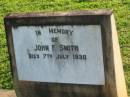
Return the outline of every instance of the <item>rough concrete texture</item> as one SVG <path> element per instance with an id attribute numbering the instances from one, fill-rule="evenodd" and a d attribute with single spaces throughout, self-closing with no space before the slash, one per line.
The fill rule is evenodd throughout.
<path id="1" fill-rule="evenodd" d="M 17 97 L 14 90 L 0 90 L 0 97 Z M 129 95 L 128 97 L 130 97 Z"/>

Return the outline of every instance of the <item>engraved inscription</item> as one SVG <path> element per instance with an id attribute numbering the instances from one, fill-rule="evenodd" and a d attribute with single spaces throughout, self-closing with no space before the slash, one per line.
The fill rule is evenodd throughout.
<path id="1" fill-rule="evenodd" d="M 82 84 L 104 85 L 105 81 L 104 80 L 104 70 L 103 59 L 102 48 L 101 33 L 101 29 L 99 25 L 68 25 L 65 25 L 61 26 L 21 26 L 12 29 L 13 35 L 13 39 L 15 52 L 17 68 L 19 80 L 36 81 L 44 82 L 61 83 Z"/>

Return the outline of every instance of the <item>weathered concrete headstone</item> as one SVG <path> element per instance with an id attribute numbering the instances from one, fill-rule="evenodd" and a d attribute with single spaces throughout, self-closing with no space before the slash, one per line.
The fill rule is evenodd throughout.
<path id="1" fill-rule="evenodd" d="M 114 16 L 110 10 L 97 10 L 93 11 L 81 11 L 77 12 L 55 13 L 35 13 L 15 14 L 11 14 L 5 17 L 5 25 L 8 45 L 14 82 L 16 92 L 18 97 L 127 97 L 127 95 L 124 77 L 122 65 L 119 48 L 117 34 L 114 20 Z"/>

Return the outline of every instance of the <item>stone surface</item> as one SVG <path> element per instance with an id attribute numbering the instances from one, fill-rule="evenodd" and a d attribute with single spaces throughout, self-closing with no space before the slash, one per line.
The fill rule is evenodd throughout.
<path id="1" fill-rule="evenodd" d="M 13 39 L 16 58 L 16 62 L 17 66 L 19 80 L 30 81 L 46 82 L 61 83 L 82 84 L 100 85 L 104 85 L 105 83 L 104 71 L 103 56 L 102 46 L 101 33 L 101 26 L 99 25 L 66 25 L 61 25 L 59 26 L 19 26 L 16 28 L 14 27 L 12 31 L 13 35 Z"/>
<path id="2" fill-rule="evenodd" d="M 15 91 L 13 90 L 0 90 L 0 97 L 17 97 Z M 129 95 L 128 97 L 130 97 Z"/>

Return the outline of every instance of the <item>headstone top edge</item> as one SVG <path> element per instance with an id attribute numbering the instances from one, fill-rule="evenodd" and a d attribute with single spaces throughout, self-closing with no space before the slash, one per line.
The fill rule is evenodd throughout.
<path id="1" fill-rule="evenodd" d="M 52 17 L 65 16 L 90 16 L 88 15 L 92 16 L 96 16 L 94 15 L 100 16 L 104 16 L 111 15 L 113 12 L 113 10 L 107 9 L 99 9 L 97 10 L 78 10 L 72 11 L 60 12 L 62 11 L 54 12 L 56 11 L 48 12 L 34 12 L 20 13 L 11 13 L 5 16 L 5 19 L 22 18 L 33 18 L 46 17 L 50 17 L 54 16 Z"/>

